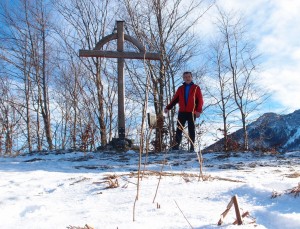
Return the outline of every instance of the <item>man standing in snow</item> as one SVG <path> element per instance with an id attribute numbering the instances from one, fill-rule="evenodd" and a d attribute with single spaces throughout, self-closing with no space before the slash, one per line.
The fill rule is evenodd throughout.
<path id="1" fill-rule="evenodd" d="M 178 150 L 182 139 L 182 130 L 185 125 L 186 121 L 188 121 L 188 130 L 191 143 L 190 151 L 194 151 L 195 131 L 195 119 L 200 116 L 202 112 L 203 102 L 203 98 L 201 90 L 199 86 L 193 83 L 192 78 L 192 72 L 183 72 L 183 84 L 177 90 L 172 100 L 166 107 L 163 112 L 167 113 L 171 109 L 179 102 L 179 110 L 178 114 L 177 127 L 175 141 L 176 144 L 171 148 L 174 150 Z"/>

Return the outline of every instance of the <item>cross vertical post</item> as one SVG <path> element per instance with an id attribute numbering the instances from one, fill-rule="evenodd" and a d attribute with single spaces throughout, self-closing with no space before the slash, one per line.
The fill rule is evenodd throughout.
<path id="1" fill-rule="evenodd" d="M 120 140 L 124 140 L 125 138 L 125 104 L 124 75 L 124 58 L 118 58 L 118 132 Z M 124 50 L 124 21 L 117 21 L 117 51 L 119 52 L 123 52 Z"/>
<path id="2" fill-rule="evenodd" d="M 124 33 L 124 21 L 117 21 L 116 33 L 114 32 L 111 34 L 104 37 L 98 42 L 93 50 L 79 50 L 79 56 L 82 57 L 112 58 L 117 58 L 118 68 L 117 66 L 118 72 L 118 133 L 119 137 L 117 140 L 117 147 L 123 149 L 128 145 L 131 146 L 131 140 L 125 138 L 125 103 L 124 70 L 124 59 L 156 60 L 160 60 L 160 53 L 146 52 L 145 47 L 137 40 L 129 35 Z M 104 51 L 103 46 L 112 40 L 117 40 L 117 51 Z M 124 51 L 124 42 L 125 40 L 131 43 L 139 52 Z M 114 138 L 110 144 L 115 145 L 113 142 Z"/>

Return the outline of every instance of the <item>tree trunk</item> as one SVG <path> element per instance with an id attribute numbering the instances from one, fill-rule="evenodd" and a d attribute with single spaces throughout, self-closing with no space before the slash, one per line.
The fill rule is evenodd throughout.
<path id="1" fill-rule="evenodd" d="M 32 152 L 32 148 L 31 131 L 31 127 L 30 108 L 30 94 L 32 89 L 31 86 L 31 79 L 29 71 L 27 71 L 27 56 L 25 53 L 24 68 L 24 78 L 25 84 L 24 82 L 25 88 L 25 95 L 26 113 L 26 118 L 25 118 L 27 134 L 27 139 L 28 149 L 29 153 Z M 27 45 L 27 42 L 26 43 Z"/>
<path id="2" fill-rule="evenodd" d="M 36 112 L 37 124 L 36 130 L 37 140 L 37 150 L 40 151 L 42 150 L 42 140 L 40 134 L 40 125 L 41 127 L 40 120 L 40 116 L 41 102 L 42 104 L 41 99 L 42 101 L 41 96 L 40 80 L 38 74 L 38 69 L 37 71 L 37 84 L 38 90 L 37 94 L 38 92 L 37 98 L 38 96 L 37 103 L 37 108 Z"/>
<path id="3" fill-rule="evenodd" d="M 51 127 L 49 104 L 48 89 L 48 85 L 46 71 L 46 38 L 45 34 L 46 30 L 45 26 L 44 15 L 43 9 L 41 10 L 42 18 L 42 41 L 43 49 L 42 70 L 43 98 L 43 103 L 44 109 L 42 109 L 42 113 L 44 121 L 45 129 L 46 133 L 46 137 L 49 149 L 53 150 Z"/>
<path id="4" fill-rule="evenodd" d="M 99 62 L 99 58 L 97 58 L 96 78 L 97 97 L 98 101 L 98 112 L 99 114 L 98 119 L 100 127 L 101 143 L 102 146 L 104 146 L 107 144 L 106 129 L 105 121 L 104 116 L 104 98 L 102 80 L 101 82 L 100 67 L 101 63 Z"/>
<path id="5" fill-rule="evenodd" d="M 244 150 L 249 150 L 248 135 L 247 127 L 246 122 L 246 117 L 244 113 L 242 113 L 242 118 L 243 128 L 243 132 L 244 136 L 243 134 L 244 139 L 243 137 L 244 141 Z"/>

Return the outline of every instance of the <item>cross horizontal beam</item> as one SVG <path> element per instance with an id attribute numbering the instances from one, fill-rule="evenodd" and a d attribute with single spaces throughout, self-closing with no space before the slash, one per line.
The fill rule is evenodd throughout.
<path id="1" fill-rule="evenodd" d="M 144 53 L 139 52 L 122 52 L 110 51 L 92 50 L 79 50 L 79 56 L 82 57 L 96 57 L 113 58 L 117 58 L 136 59 L 143 59 L 160 60 L 160 54 L 156 53 L 150 53 L 148 52 Z"/>

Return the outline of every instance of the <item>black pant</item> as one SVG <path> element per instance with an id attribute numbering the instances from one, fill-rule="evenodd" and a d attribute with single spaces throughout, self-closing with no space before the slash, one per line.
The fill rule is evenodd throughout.
<path id="1" fill-rule="evenodd" d="M 175 140 L 177 144 L 177 148 L 180 144 L 182 139 L 182 130 L 184 127 L 187 120 L 188 122 L 188 128 L 189 136 L 192 142 L 191 145 L 191 150 L 194 150 L 194 147 L 192 143 L 196 142 L 195 141 L 195 123 L 196 115 L 195 115 L 191 112 L 179 112 L 178 114 L 177 127 Z"/>

